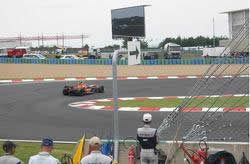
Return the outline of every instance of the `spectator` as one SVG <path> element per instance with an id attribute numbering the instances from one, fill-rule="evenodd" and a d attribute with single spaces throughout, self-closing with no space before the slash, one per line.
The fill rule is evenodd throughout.
<path id="1" fill-rule="evenodd" d="M 3 145 L 3 149 L 5 153 L 5 155 L 1 157 L 0 158 L 0 164 L 23 164 L 23 161 L 19 160 L 18 158 L 14 157 L 16 150 L 16 144 L 14 144 L 14 143 L 10 141 L 6 141 L 6 143 L 5 141 Z"/>
<path id="2" fill-rule="evenodd" d="M 89 142 L 89 148 L 91 151 L 91 153 L 83 158 L 81 161 L 81 164 L 92 164 L 94 163 L 99 164 L 110 164 L 112 163 L 112 159 L 109 157 L 105 155 L 104 155 L 100 152 L 101 146 L 101 142 L 99 138 L 95 136 L 91 138 Z"/>
<path id="3" fill-rule="evenodd" d="M 157 129 L 153 128 L 150 127 L 150 126 L 152 119 L 152 115 L 148 113 L 147 113 L 143 115 L 143 119 L 144 125 L 142 128 L 138 128 L 137 131 L 137 140 L 139 141 L 141 148 L 141 164 L 158 164 L 158 156 L 156 152 L 156 147 L 158 143 L 157 138 Z"/>
<path id="4" fill-rule="evenodd" d="M 53 140 L 50 138 L 44 138 L 42 141 L 41 148 L 41 152 L 38 153 L 38 154 L 31 157 L 30 156 L 29 163 L 30 164 L 60 164 L 59 160 L 55 158 L 51 155 L 49 154 L 52 152 L 53 148 Z"/>

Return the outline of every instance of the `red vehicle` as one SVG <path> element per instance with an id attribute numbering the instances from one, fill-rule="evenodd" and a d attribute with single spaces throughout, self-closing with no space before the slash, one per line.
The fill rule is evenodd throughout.
<path id="1" fill-rule="evenodd" d="M 23 55 L 27 53 L 27 48 L 23 47 L 18 47 L 14 49 L 11 49 L 7 50 L 8 57 L 12 57 L 19 58 L 23 57 Z"/>

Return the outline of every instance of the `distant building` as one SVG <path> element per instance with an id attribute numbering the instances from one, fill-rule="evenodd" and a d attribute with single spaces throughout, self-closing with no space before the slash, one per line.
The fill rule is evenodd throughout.
<path id="1" fill-rule="evenodd" d="M 222 14 L 228 14 L 228 18 L 229 34 L 229 40 L 224 40 L 220 41 L 220 46 L 225 46 L 233 39 L 237 38 L 230 47 L 232 49 L 233 49 L 238 52 L 249 52 L 249 8 L 245 9 L 222 12 Z M 242 26 L 246 24 L 245 28 L 243 29 Z M 238 45 L 235 44 L 239 42 L 240 40 L 240 44 Z M 242 29 L 244 30 L 242 31 L 241 31 Z M 243 39 L 244 37 L 244 41 Z"/>

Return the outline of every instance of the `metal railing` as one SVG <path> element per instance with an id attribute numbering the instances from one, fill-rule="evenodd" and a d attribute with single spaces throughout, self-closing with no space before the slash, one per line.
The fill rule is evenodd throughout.
<path id="1" fill-rule="evenodd" d="M 200 58 L 180 59 L 164 59 L 146 60 L 142 60 L 142 65 L 191 65 L 212 64 L 249 64 L 249 58 L 247 57 L 243 57 L 239 58 Z M 61 59 L 34 59 L 14 58 L 0 58 L 0 63 L 23 64 L 77 64 L 98 65 L 112 65 L 112 59 Z M 123 60 L 118 60 L 118 65 L 125 65 L 129 64 L 127 59 Z"/>

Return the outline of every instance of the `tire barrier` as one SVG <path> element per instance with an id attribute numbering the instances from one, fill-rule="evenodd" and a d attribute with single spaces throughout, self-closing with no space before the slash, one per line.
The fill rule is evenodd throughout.
<path id="1" fill-rule="evenodd" d="M 239 58 L 200 58 L 180 59 L 164 59 L 146 60 L 142 60 L 142 65 L 192 65 L 213 64 L 249 64 L 249 58 L 247 57 L 243 57 Z M 78 64 L 97 65 L 112 65 L 112 59 L 34 59 L 14 58 L 0 58 L 0 63 L 25 64 Z M 118 65 L 126 65 L 128 64 L 128 60 L 126 59 L 122 59 L 118 61 Z"/>

